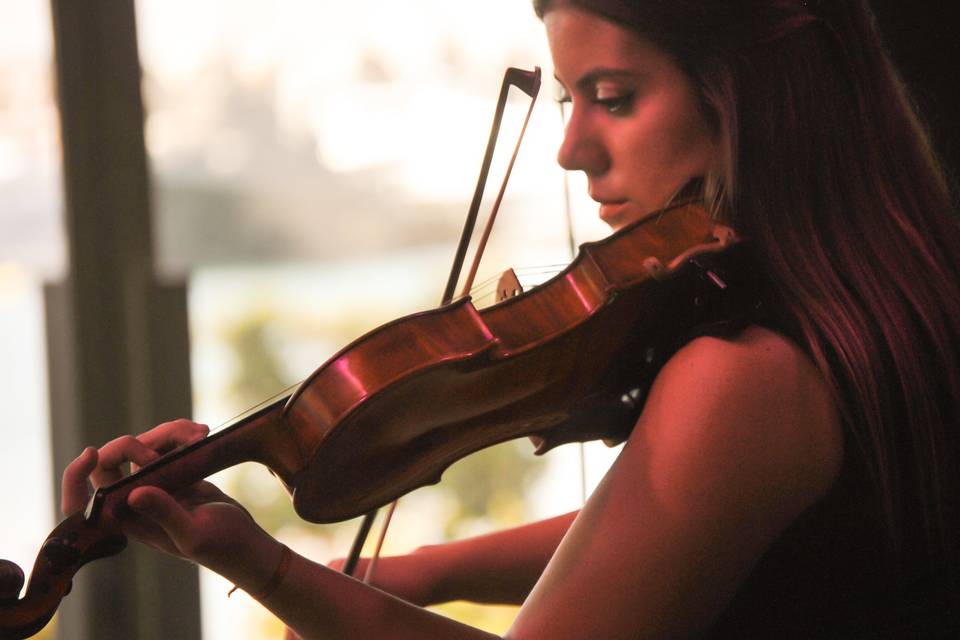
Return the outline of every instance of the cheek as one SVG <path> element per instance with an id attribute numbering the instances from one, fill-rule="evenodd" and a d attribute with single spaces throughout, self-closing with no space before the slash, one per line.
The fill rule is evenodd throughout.
<path id="1" fill-rule="evenodd" d="M 713 136 L 698 109 L 686 102 L 666 108 L 663 112 L 659 129 L 663 135 L 662 148 L 664 154 L 678 164 L 691 164 L 699 167 L 708 156 L 712 155 L 714 144 Z"/>
<path id="2" fill-rule="evenodd" d="M 691 106 L 692 112 L 687 112 L 684 117 L 675 123 L 676 138 L 678 142 L 677 149 L 678 155 L 687 155 L 700 173 L 705 172 L 712 164 L 717 152 L 717 144 L 715 134 L 705 121 L 701 113 Z"/>
<path id="3" fill-rule="evenodd" d="M 668 195 L 685 184 L 689 179 L 705 174 L 711 166 L 716 153 L 714 137 L 698 111 L 688 105 L 677 105 L 669 100 L 655 106 L 651 105 L 639 118 L 629 137 L 632 141 L 631 148 L 628 152 L 635 179 L 646 183 L 645 188 L 658 188 Z"/>

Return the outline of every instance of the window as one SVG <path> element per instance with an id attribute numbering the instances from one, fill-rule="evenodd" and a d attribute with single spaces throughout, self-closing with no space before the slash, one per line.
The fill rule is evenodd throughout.
<path id="1" fill-rule="evenodd" d="M 10 524 L 0 529 L 0 557 L 14 561 L 29 574 L 40 545 L 53 527 L 51 472 L 49 445 L 47 388 L 42 283 L 61 277 L 65 261 L 60 212 L 60 154 L 57 117 L 52 91 L 52 50 L 48 2 L 30 0 L 23 2 L 3 2 L 0 26 L 0 230 L 0 401 L 6 409 L 1 431 L 4 445 L 0 450 L 0 482 L 6 489 L 0 496 L 0 508 Z"/>

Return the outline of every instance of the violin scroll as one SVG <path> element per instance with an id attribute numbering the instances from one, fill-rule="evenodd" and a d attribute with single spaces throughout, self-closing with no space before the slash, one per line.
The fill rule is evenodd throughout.
<path id="1" fill-rule="evenodd" d="M 53 616 L 62 600 L 71 590 L 73 577 L 81 567 L 93 560 L 117 554 L 126 547 L 126 537 L 116 529 L 98 525 L 87 519 L 83 513 L 77 513 L 61 522 L 46 539 L 36 559 L 26 592 L 22 598 L 18 597 L 24 582 L 24 573 L 15 563 L 0 559 L 0 640 L 17 640 L 29 637 L 41 630 Z"/>
<path id="2" fill-rule="evenodd" d="M 19 566 L 12 562 L 7 560 L 0 560 L 0 604 L 8 602 L 17 599 L 21 590 L 25 580 L 23 571 Z"/>

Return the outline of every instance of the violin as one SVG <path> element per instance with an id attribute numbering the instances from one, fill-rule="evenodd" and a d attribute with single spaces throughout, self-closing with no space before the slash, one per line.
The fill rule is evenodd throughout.
<path id="1" fill-rule="evenodd" d="M 137 486 L 152 485 L 174 493 L 226 468 L 251 460 L 267 466 L 287 488 L 298 516 L 315 523 L 342 521 L 369 512 L 419 487 L 438 482 L 444 470 L 458 460 L 490 445 L 527 435 L 536 441 L 539 455 L 563 443 L 601 439 L 614 443 L 625 439 L 638 416 L 646 390 L 659 368 L 686 339 L 691 328 L 755 306 L 757 297 L 747 248 L 729 228 L 715 223 L 701 205 L 684 203 L 645 218 L 602 241 L 584 244 L 570 266 L 540 286 L 479 311 L 467 295 L 438 308 L 397 319 L 362 336 L 330 358 L 291 393 L 269 401 L 202 440 L 176 450 L 93 494 L 85 510 L 63 520 L 42 544 L 24 597 L 0 598 L 0 639 L 26 638 L 40 630 L 53 615 L 79 569 L 93 560 L 119 553 L 127 544 L 120 525 L 130 513 L 126 498 Z M 3 560 L 4 593 L 19 594 L 24 575 L 15 564 Z"/>
<path id="2" fill-rule="evenodd" d="M 540 455 L 563 443 L 602 439 L 610 443 L 622 442 L 633 428 L 656 372 L 689 337 L 693 327 L 743 316 L 757 307 L 759 279 L 747 246 L 696 202 L 682 202 L 656 212 L 601 241 L 584 244 L 572 264 L 542 285 L 479 310 L 469 295 L 452 296 L 476 214 L 508 88 L 512 84 L 535 98 L 541 74 L 508 68 L 477 187 L 441 307 L 391 321 L 352 342 L 329 359 L 293 391 L 268 400 L 202 440 L 173 451 L 119 481 L 95 490 L 85 509 L 62 520 L 41 546 L 23 597 L 24 572 L 14 563 L 0 559 L 0 640 L 27 638 L 45 626 L 70 590 L 72 578 L 86 563 L 121 552 L 127 544 L 121 525 L 131 515 L 126 498 L 140 486 L 155 486 L 174 493 L 226 468 L 250 461 L 264 464 L 290 492 L 296 514 L 308 521 L 327 524 L 368 514 L 361 534 L 370 527 L 372 511 L 419 487 L 438 482 L 445 469 L 458 460 L 493 444 L 524 436 L 532 438 Z M 350 557 L 355 560 L 361 545 L 356 543 Z"/>

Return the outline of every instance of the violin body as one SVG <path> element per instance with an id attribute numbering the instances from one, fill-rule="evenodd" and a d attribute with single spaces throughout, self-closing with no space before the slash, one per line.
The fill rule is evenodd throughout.
<path id="1" fill-rule="evenodd" d="M 174 451 L 117 482 L 97 490 L 85 510 L 62 521 L 41 548 L 24 598 L 18 598 L 24 575 L 15 564 L 0 560 L 0 639 L 28 637 L 44 626 L 69 590 L 73 575 L 87 562 L 122 551 L 126 542 L 120 526 L 128 512 L 127 497 L 136 486 L 153 485 L 174 493 L 218 471 L 249 460 L 265 464 L 291 492 L 295 509 L 304 520 L 324 523 L 344 520 L 369 512 L 418 487 L 437 482 L 444 470 L 456 461 L 489 445 L 530 435 L 541 453 L 566 442 L 592 440 L 623 441 L 634 424 L 648 387 L 662 364 L 689 338 L 690 328 L 755 304 L 757 297 L 744 249 L 729 229 L 714 223 L 702 206 L 679 205 L 640 221 L 599 242 L 584 245 L 573 264 L 538 288 L 479 311 L 466 296 L 435 309 L 395 320 L 354 341 L 321 366 L 289 396 L 269 401 L 208 438 Z"/>
<path id="2" fill-rule="evenodd" d="M 629 433 L 642 406 L 642 397 L 657 370 L 680 345 L 692 327 L 734 303 L 738 307 L 756 300 L 754 289 L 710 280 L 692 258 L 733 253 L 734 233 L 712 221 L 702 206 L 678 206 L 637 223 L 600 242 L 585 244 L 573 264 L 536 289 L 478 311 L 466 296 L 435 310 L 402 318 L 366 334 L 333 357 L 302 384 L 286 404 L 283 420 L 307 453 L 308 464 L 284 482 L 292 492 L 295 510 L 304 519 L 315 522 L 341 521 L 373 510 L 420 486 L 438 482 L 443 471 L 454 462 L 482 448 L 517 437 L 533 436 L 539 454 L 566 442 L 594 440 L 622 441 Z"/>

